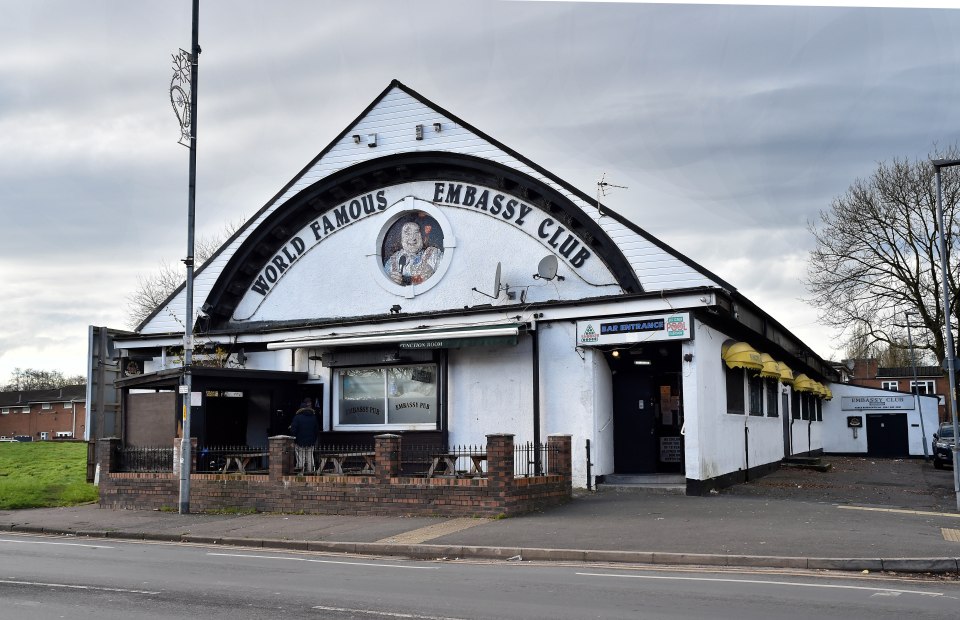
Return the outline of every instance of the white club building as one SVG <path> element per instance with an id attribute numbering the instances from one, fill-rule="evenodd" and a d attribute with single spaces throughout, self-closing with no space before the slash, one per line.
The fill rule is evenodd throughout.
<path id="1" fill-rule="evenodd" d="M 725 281 L 576 188 L 395 80 L 198 271 L 195 278 L 197 365 L 193 370 L 192 430 L 202 444 L 264 444 L 268 435 L 284 433 L 298 402 L 309 396 L 323 416 L 324 440 L 368 440 L 383 432 L 399 433 L 406 441 L 446 446 L 483 444 L 488 433 L 512 433 L 516 442 L 544 442 L 550 434 L 572 434 L 574 485 L 584 487 L 612 474 L 665 474 L 685 478 L 688 493 L 697 494 L 763 473 L 791 454 L 818 453 L 822 447 L 822 410 L 836 372 L 790 332 Z M 117 335 L 114 345 L 123 357 L 120 410 L 112 430 L 130 445 L 169 444 L 179 431 L 181 355 L 185 292 L 181 287 L 132 333 Z"/>

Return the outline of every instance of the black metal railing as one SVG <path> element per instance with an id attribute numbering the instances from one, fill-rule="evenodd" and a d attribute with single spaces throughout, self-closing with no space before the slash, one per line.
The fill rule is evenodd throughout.
<path id="1" fill-rule="evenodd" d="M 196 473 L 266 473 L 269 469 L 269 446 L 231 445 L 216 445 L 214 446 L 197 446 L 195 450 L 196 466 Z"/>
<path id="2" fill-rule="evenodd" d="M 487 477 L 486 447 L 482 445 L 469 445 L 451 446 L 446 449 L 433 445 L 412 445 L 401 447 L 401 471 L 403 475 L 414 476 L 443 475 L 462 475 L 478 477 Z M 451 463 L 454 469 L 450 471 Z"/>
<path id="3" fill-rule="evenodd" d="M 174 471 L 174 447 L 117 446 L 115 454 L 115 463 L 118 472 L 156 473 L 170 473 Z"/>
<path id="4" fill-rule="evenodd" d="M 550 471 L 550 464 L 557 458 L 558 448 L 545 444 L 535 444 L 531 442 L 514 444 L 514 477 L 523 477 L 541 476 Z"/>

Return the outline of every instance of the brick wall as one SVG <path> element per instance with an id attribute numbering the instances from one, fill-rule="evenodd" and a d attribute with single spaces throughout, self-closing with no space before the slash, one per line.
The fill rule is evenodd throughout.
<path id="1" fill-rule="evenodd" d="M 488 516 L 508 516 L 541 509 L 568 501 L 572 491 L 570 436 L 551 436 L 548 442 L 558 450 L 547 475 L 528 478 L 513 478 L 513 435 L 489 435 L 487 441 L 488 476 L 484 478 L 431 478 L 400 476 L 398 455 L 400 436 L 377 436 L 376 472 L 372 475 L 294 476 L 289 457 L 292 437 L 271 437 L 270 475 L 196 474 L 191 475 L 190 509 L 194 512 L 234 509 L 264 512 L 301 512 L 309 514 Z M 114 471 L 113 451 L 119 443 L 118 438 L 99 441 L 100 483 L 100 506 L 113 508 L 174 509 L 178 507 L 179 479 L 174 473 L 122 473 Z"/>

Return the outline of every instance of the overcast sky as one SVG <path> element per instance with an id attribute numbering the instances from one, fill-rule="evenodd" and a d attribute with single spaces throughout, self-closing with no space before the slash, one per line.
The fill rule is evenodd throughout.
<path id="1" fill-rule="evenodd" d="M 853 182 L 894 157 L 925 158 L 934 146 L 960 142 L 960 11 L 953 9 L 726 6 L 623 3 L 415 1 L 355 2 L 206 0 L 200 11 L 197 226 L 199 235 L 217 233 L 228 222 L 250 217 L 364 109 L 394 78 L 592 195 L 599 178 L 628 187 L 604 198 L 608 205 L 734 285 L 824 357 L 840 357 L 834 334 L 820 327 L 802 284 L 812 240 L 806 226 Z M 16 366 L 85 374 L 87 325 L 126 328 L 126 298 L 143 275 L 186 255 L 187 158 L 168 97 L 172 53 L 190 46 L 190 0 L 143 2 L 0 0 L 0 231 L 0 384 Z"/>

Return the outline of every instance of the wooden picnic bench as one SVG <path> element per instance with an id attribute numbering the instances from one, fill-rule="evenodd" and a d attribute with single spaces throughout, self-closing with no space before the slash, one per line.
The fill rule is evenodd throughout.
<path id="1" fill-rule="evenodd" d="M 228 473 L 231 465 L 235 465 L 237 472 L 245 475 L 247 467 L 253 459 L 267 457 L 270 452 L 257 452 L 255 453 L 243 453 L 229 454 L 225 455 L 225 463 L 220 473 Z"/>
<path id="2" fill-rule="evenodd" d="M 487 459 L 486 453 L 443 453 L 432 455 L 432 462 L 426 478 L 432 478 L 435 476 L 442 475 L 455 477 L 459 474 L 470 476 L 480 476 L 484 475 L 482 465 Z M 471 462 L 469 471 L 458 472 L 457 467 L 457 460 L 462 457 L 470 459 Z M 443 474 L 437 473 L 443 469 Z"/>
<path id="3" fill-rule="evenodd" d="M 367 474 L 372 474 L 375 470 L 375 452 L 369 452 L 320 453 L 316 459 L 318 463 L 316 473 L 322 474 L 328 464 L 333 464 L 333 474 L 344 475 L 344 462 L 350 458 L 363 458 L 364 463 L 360 473 Z"/>

